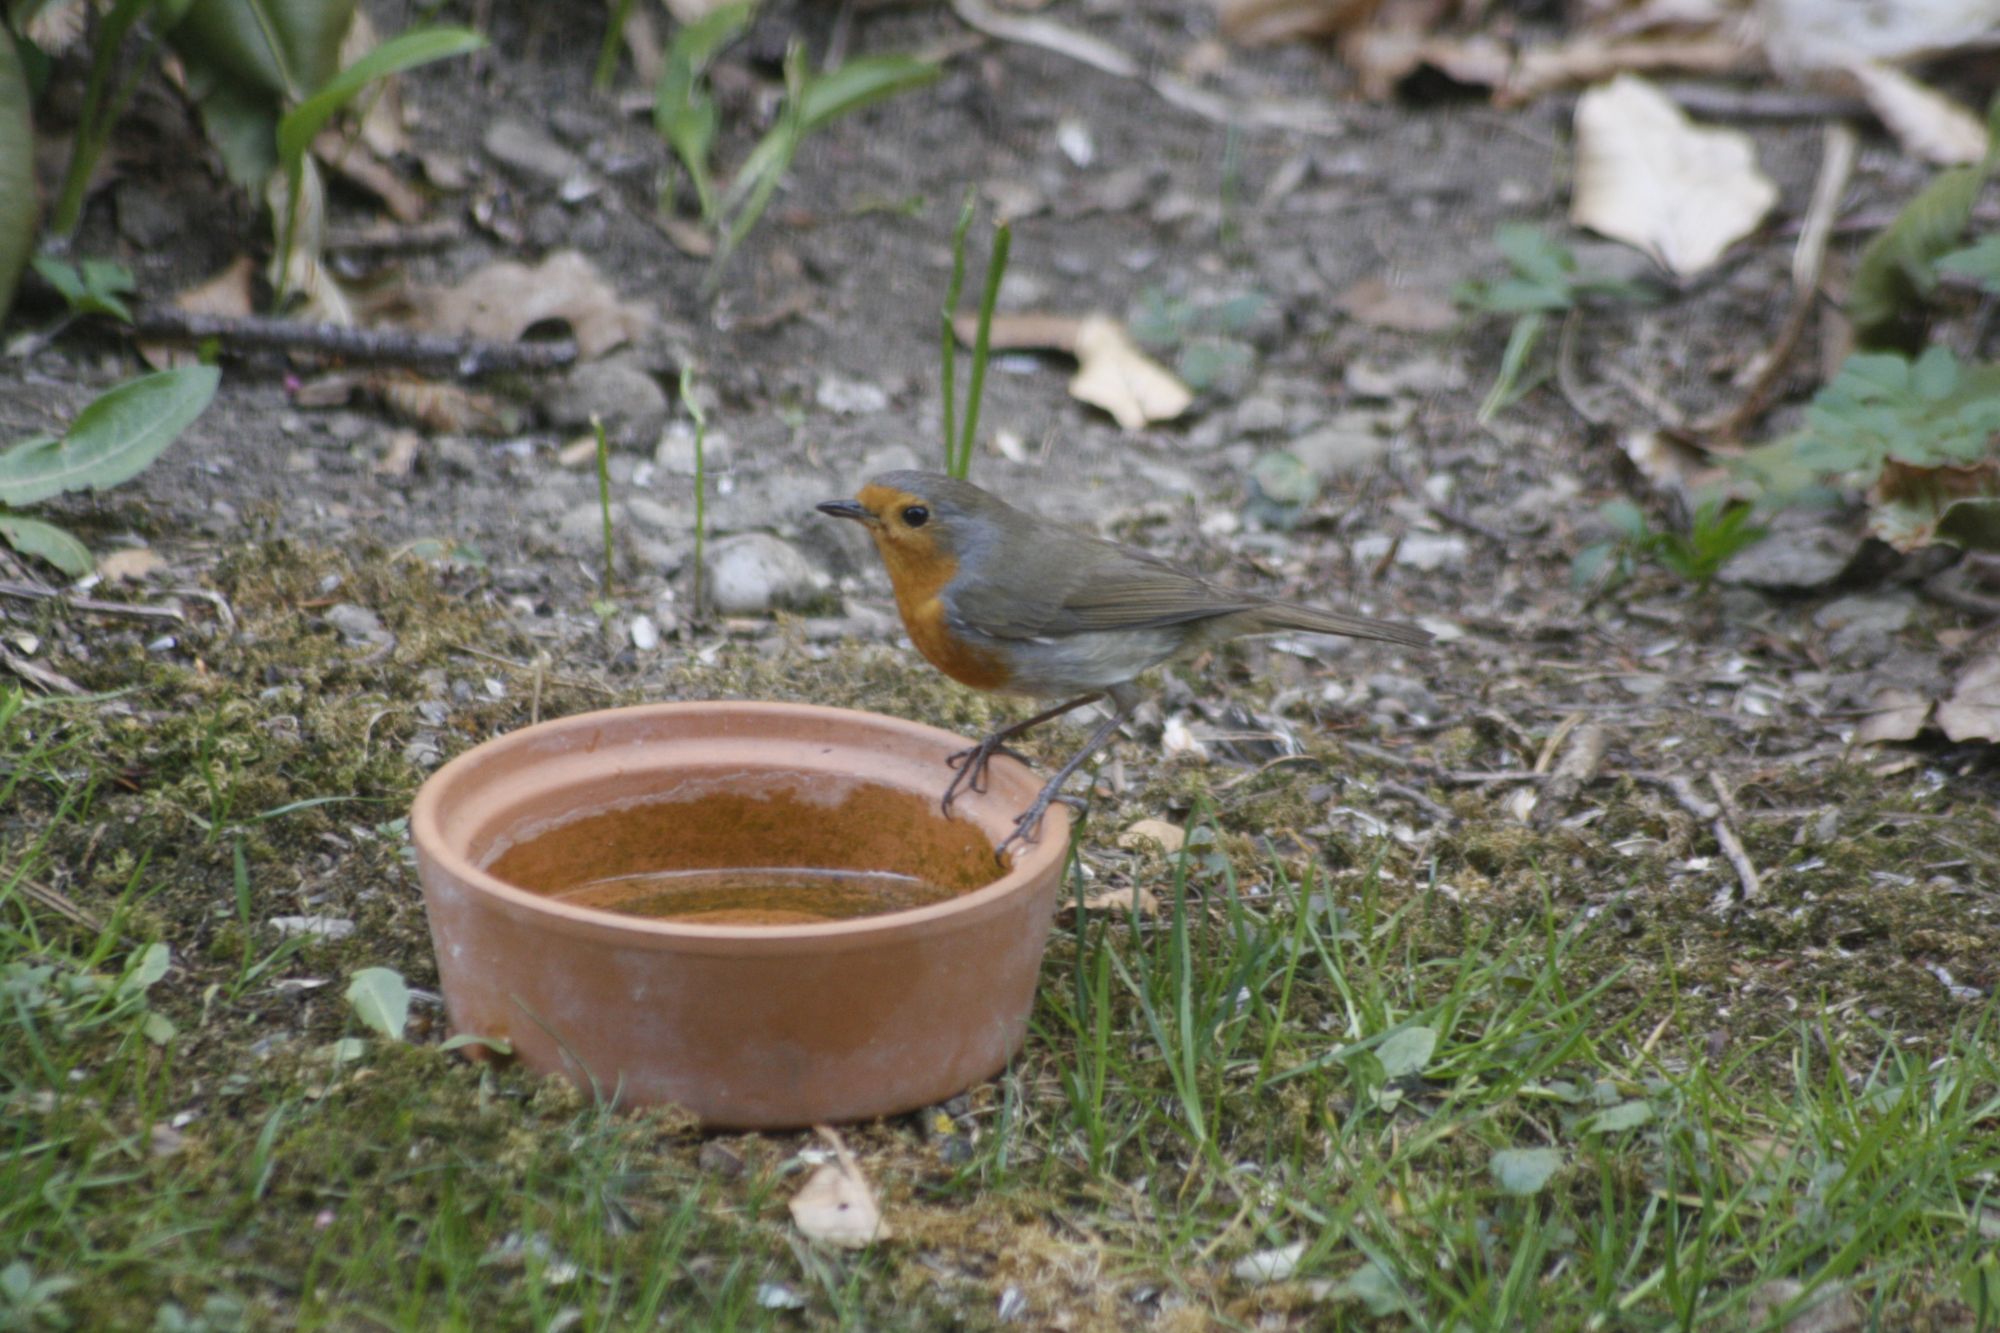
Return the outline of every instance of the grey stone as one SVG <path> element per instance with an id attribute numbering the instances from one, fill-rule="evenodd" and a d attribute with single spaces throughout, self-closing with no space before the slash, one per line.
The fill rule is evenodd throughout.
<path id="1" fill-rule="evenodd" d="M 347 603 L 339 603 L 327 609 L 324 619 L 342 635 L 343 640 L 352 646 L 381 649 L 394 646 L 396 637 L 387 630 L 378 614 L 365 607 Z"/>
<path id="2" fill-rule="evenodd" d="M 1421 682 L 1405 676 L 1385 672 L 1371 675 L 1366 682 L 1368 688 L 1377 698 L 1394 701 L 1410 713 L 1425 716 L 1436 716 L 1439 706 L 1436 696 Z"/>
<path id="3" fill-rule="evenodd" d="M 1840 598 L 1820 608 L 1813 617 L 1815 625 L 1831 631 L 1826 647 L 1835 660 L 1861 665 L 1881 660 L 1895 647 L 1894 636 L 1909 624 L 1915 612 L 1915 594 L 1907 591 L 1856 594 Z"/>
<path id="4" fill-rule="evenodd" d="M 696 473 L 696 434 L 692 422 L 677 420 L 668 423 L 659 438 L 654 451 L 654 462 L 661 469 L 676 476 L 691 477 Z M 733 440 L 726 432 L 710 428 L 703 436 L 701 453 L 703 470 L 711 476 L 730 467 L 734 453 Z"/>
<path id="5" fill-rule="evenodd" d="M 1376 465 L 1388 454 L 1389 443 L 1387 439 L 1371 431 L 1332 426 L 1307 433 L 1287 445 L 1288 451 L 1316 475 L 1330 477 L 1358 474 Z"/>
<path id="6" fill-rule="evenodd" d="M 656 380 L 626 357 L 614 357 L 576 367 L 556 385 L 544 401 L 544 410 L 552 424 L 563 429 L 587 428 L 594 413 L 603 420 L 608 437 L 617 444 L 629 446 L 655 440 L 666 421 L 669 409 L 666 394 Z"/>
<path id="7" fill-rule="evenodd" d="M 1769 589 L 1809 589 L 1822 587 L 1836 580 L 1854 560 L 1862 545 L 1861 537 L 1811 516 L 1780 514 L 1767 538 L 1741 551 L 1724 565 L 1716 577 L 1722 584 Z"/>
<path id="8" fill-rule="evenodd" d="M 483 146 L 488 154 L 518 176 L 550 185 L 556 185 L 584 170 L 583 161 L 539 127 L 519 119 L 503 118 L 493 123 L 483 136 Z"/>
<path id="9" fill-rule="evenodd" d="M 1232 414 L 1236 431 L 1246 434 L 1266 433 L 1282 429 L 1287 419 L 1286 407 L 1275 397 L 1260 394 L 1245 398 Z"/>
<path id="10" fill-rule="evenodd" d="M 820 378 L 815 391 L 815 401 L 822 408 L 841 416 L 868 415 L 884 411 L 890 403 L 889 393 L 879 385 L 828 373 Z"/>
<path id="11" fill-rule="evenodd" d="M 708 600 L 717 612 L 726 615 L 763 615 L 777 609 L 806 609 L 826 601 L 830 579 L 798 550 L 777 537 L 764 533 L 746 533 L 717 542 L 707 554 Z"/>
<path id="12" fill-rule="evenodd" d="M 890 444 L 871 450 L 864 456 L 857 475 L 862 481 L 888 471 L 918 469 L 936 469 L 937 458 L 921 459 L 913 449 L 904 444 Z"/>

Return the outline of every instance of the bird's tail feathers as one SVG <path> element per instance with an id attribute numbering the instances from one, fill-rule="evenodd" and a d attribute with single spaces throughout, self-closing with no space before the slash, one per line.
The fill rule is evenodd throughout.
<path id="1" fill-rule="evenodd" d="M 1270 602 L 1239 614 L 1248 633 L 1266 633 L 1296 630 L 1383 641 L 1415 647 L 1428 645 L 1434 636 L 1413 625 L 1288 602 Z"/>

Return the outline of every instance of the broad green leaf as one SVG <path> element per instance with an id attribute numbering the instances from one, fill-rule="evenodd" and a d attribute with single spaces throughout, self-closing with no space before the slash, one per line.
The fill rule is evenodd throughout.
<path id="1" fill-rule="evenodd" d="M 365 1026 L 393 1040 L 402 1040 L 407 1023 L 410 995 L 404 979 L 393 968 L 369 967 L 354 974 L 345 993 L 347 1000 Z"/>
<path id="2" fill-rule="evenodd" d="M 320 129 L 358 93 L 373 82 L 411 68 L 482 49 L 487 43 L 481 34 L 464 28 L 440 27 L 408 31 L 383 42 L 348 66 L 280 120 L 277 139 L 279 160 L 288 170 L 301 159 Z"/>
<path id="3" fill-rule="evenodd" d="M 339 49 L 354 16 L 355 0 L 195 0 L 168 37 L 176 48 L 230 81 L 261 92 L 275 101 L 300 102 L 331 79 L 338 68 Z"/>
<path id="4" fill-rule="evenodd" d="M 1583 1133 L 1604 1133 L 1619 1132 L 1636 1128 L 1649 1122 L 1654 1117 L 1651 1105 L 1641 1098 L 1622 1102 L 1603 1111 L 1587 1120 L 1583 1126 Z"/>
<path id="5" fill-rule="evenodd" d="M 232 183 L 259 196 L 278 163 L 275 144 L 278 119 L 275 101 L 266 94 L 227 80 L 215 82 L 211 90 L 199 99 L 199 110 L 207 136 L 222 158 L 226 176 Z"/>
<path id="6" fill-rule="evenodd" d="M 718 124 L 718 114 L 700 77 L 717 52 L 747 26 L 755 5 L 744 3 L 725 6 L 680 29 L 670 45 L 655 92 L 653 113 L 656 130 L 681 160 L 695 185 L 704 222 L 714 222 L 716 208 L 712 173 L 708 161 Z"/>
<path id="7" fill-rule="evenodd" d="M 1494 237 L 1495 246 L 1520 276 L 1554 287 L 1565 287 L 1577 268 L 1573 254 L 1537 227 L 1522 223 L 1508 223 L 1497 228 Z"/>
<path id="8" fill-rule="evenodd" d="M 1973 246 L 1945 255 L 1938 263 L 1939 269 L 1968 275 L 1979 282 L 1989 292 L 2000 293 L 2000 233 L 1984 236 Z"/>
<path id="9" fill-rule="evenodd" d="M 127 480 L 145 468 L 207 408 L 219 383 L 220 371 L 207 365 L 164 371 L 124 382 L 103 394 L 82 411 L 59 441 L 29 440 L 0 453 L 0 504 L 25 505 L 62 492 L 83 489 L 102 490 Z"/>
<path id="10" fill-rule="evenodd" d="M 1536 311 L 1519 316 L 1512 327 L 1495 382 L 1482 402 L 1476 420 L 1483 425 L 1534 387 L 1540 381 L 1540 375 L 1530 377 L 1527 373 L 1529 360 L 1539 342 L 1547 316 Z"/>
<path id="11" fill-rule="evenodd" d="M 803 127 L 808 134 L 833 120 L 900 93 L 933 82 L 940 73 L 938 65 L 899 53 L 853 58 L 834 71 L 809 78 L 803 96 Z"/>
<path id="12" fill-rule="evenodd" d="M 860 57 L 827 74 L 807 77 L 799 94 L 800 108 L 796 133 L 801 137 L 843 115 L 936 79 L 938 66 L 902 54 Z M 782 119 L 758 143 L 740 167 L 721 206 L 724 213 L 731 213 L 774 173 L 782 173 L 798 143 L 791 139 L 791 128 Z"/>
<path id="13" fill-rule="evenodd" d="M 1970 550 L 2000 553 L 2000 497 L 1980 497 L 1956 501 L 1948 505 L 1936 524 L 1935 535 L 1939 540 Z"/>
<path id="14" fill-rule="evenodd" d="M 61 527 L 17 514 L 0 512 L 0 537 L 17 552 L 43 560 L 71 578 L 82 578 L 93 570 L 94 564 L 88 548 Z"/>
<path id="15" fill-rule="evenodd" d="M 118 986 L 121 994 L 142 994 L 163 979 L 171 965 L 171 950 L 165 943 L 157 941 L 146 946 L 128 965 L 128 970 Z"/>
<path id="16" fill-rule="evenodd" d="M 1864 250 L 1855 270 L 1848 301 L 1848 312 L 1864 345 L 1876 343 L 1936 285 L 1931 265 L 1958 245 L 1987 173 L 1982 166 L 1965 166 L 1940 172 Z"/>
<path id="17" fill-rule="evenodd" d="M 1387 1079 L 1401 1078 L 1421 1073 L 1428 1064 L 1437 1044 L 1438 1035 L 1435 1029 L 1423 1025 L 1401 1029 L 1389 1035 L 1375 1050 Z"/>
<path id="18" fill-rule="evenodd" d="M 1506 1149 L 1494 1152 L 1488 1167 L 1497 1182 L 1509 1195 L 1528 1196 L 1540 1192 L 1563 1164 L 1564 1158 L 1561 1149 L 1545 1147 L 1522 1149 Z"/>
<path id="19" fill-rule="evenodd" d="M 148 1041 L 157 1046 L 163 1046 L 170 1042 L 178 1033 L 176 1025 L 165 1015 L 156 1011 L 149 1011 L 142 1020 L 141 1031 Z"/>
<path id="20" fill-rule="evenodd" d="M 37 219 L 33 166 L 34 144 L 30 94 L 26 73 L 11 35 L 0 28 L 0 319 L 7 314 L 22 270 L 34 247 Z"/>
<path id="21" fill-rule="evenodd" d="M 131 310 L 121 298 L 136 291 L 136 282 L 129 270 L 117 263 L 100 260 L 85 260 L 78 266 L 48 255 L 37 255 L 31 262 L 34 269 L 62 295 L 71 312 L 78 315 L 105 314 L 129 323 L 133 320 Z"/>

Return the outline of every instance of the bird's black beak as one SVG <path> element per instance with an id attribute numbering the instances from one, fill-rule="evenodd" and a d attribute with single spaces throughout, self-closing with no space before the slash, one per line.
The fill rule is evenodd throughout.
<path id="1" fill-rule="evenodd" d="M 816 507 L 820 512 L 833 516 L 869 523 L 875 521 L 872 513 L 855 501 L 846 499 L 821 502 Z"/>

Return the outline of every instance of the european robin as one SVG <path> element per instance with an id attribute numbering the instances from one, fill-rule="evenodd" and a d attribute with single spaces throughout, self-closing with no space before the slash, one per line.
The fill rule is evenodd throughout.
<path id="1" fill-rule="evenodd" d="M 964 685 L 1005 694 L 1067 700 L 1028 719 L 997 730 L 958 756 L 941 805 L 947 814 L 961 789 L 983 790 L 987 764 L 1014 736 L 1076 708 L 1108 697 L 1113 709 L 1080 750 L 1052 776 L 995 853 L 1032 834 L 1070 776 L 1124 724 L 1143 697 L 1134 681 L 1148 669 L 1231 638 L 1292 630 L 1334 634 L 1421 647 L 1432 637 L 1415 626 L 1279 600 L 1220 586 L 1138 550 L 1040 519 L 967 482 L 936 473 L 899 469 L 872 478 L 854 498 L 821 502 L 819 511 L 865 525 L 886 567 L 903 623 L 912 642 L 935 667 Z"/>

